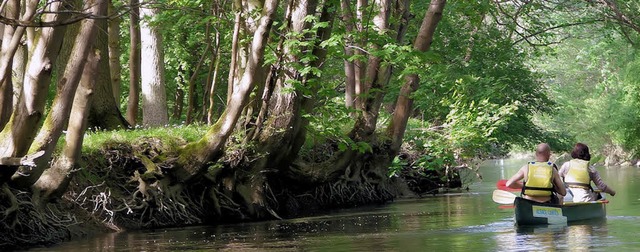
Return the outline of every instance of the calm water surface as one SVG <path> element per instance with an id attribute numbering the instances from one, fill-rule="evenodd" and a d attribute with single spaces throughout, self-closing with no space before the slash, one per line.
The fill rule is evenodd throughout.
<path id="1" fill-rule="evenodd" d="M 280 221 L 166 229 L 141 232 L 124 232 L 68 242 L 54 247 L 33 249 L 37 251 L 170 251 L 180 250 L 259 251 L 476 251 L 634 251 L 640 250 L 640 182 L 640 168 L 599 168 L 602 176 L 618 193 L 615 197 L 609 197 L 611 202 L 607 207 L 607 219 L 566 225 L 523 228 L 515 227 L 513 223 L 513 209 L 500 209 L 490 198 L 498 179 L 507 178 L 516 172 L 523 162 L 515 160 L 487 161 L 480 170 L 485 180 L 471 184 L 470 191 L 416 200 L 404 200 L 386 205 L 338 211 L 321 216 Z"/>

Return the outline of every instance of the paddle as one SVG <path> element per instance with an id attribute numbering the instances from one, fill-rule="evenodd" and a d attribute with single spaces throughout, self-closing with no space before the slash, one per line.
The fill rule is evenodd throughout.
<path id="1" fill-rule="evenodd" d="M 506 184 L 507 180 L 501 179 L 502 180 L 498 180 L 496 184 L 497 189 L 507 191 L 517 192 L 521 191 L 521 189 L 511 188 L 506 186 Z"/>
<path id="2" fill-rule="evenodd" d="M 516 196 L 512 193 L 507 191 L 501 190 L 495 190 L 493 191 L 492 200 L 495 202 L 499 204 L 513 204 L 515 200 Z"/>

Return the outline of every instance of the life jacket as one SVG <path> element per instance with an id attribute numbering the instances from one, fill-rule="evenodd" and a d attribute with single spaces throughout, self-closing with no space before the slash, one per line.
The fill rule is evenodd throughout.
<path id="1" fill-rule="evenodd" d="M 525 181 L 522 193 L 526 195 L 533 196 L 551 196 L 553 189 L 552 177 L 554 168 L 552 162 L 529 162 L 528 166 L 527 181 Z"/>
<path id="2" fill-rule="evenodd" d="M 590 182 L 591 180 L 589 174 L 589 170 L 588 166 L 590 162 L 585 160 L 579 159 L 572 159 L 567 173 L 564 179 L 565 183 L 570 187 L 578 187 L 587 189 L 591 189 Z"/>

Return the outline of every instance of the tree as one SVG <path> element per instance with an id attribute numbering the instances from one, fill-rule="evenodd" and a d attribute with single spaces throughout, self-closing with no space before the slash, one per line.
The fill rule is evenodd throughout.
<path id="1" fill-rule="evenodd" d="M 388 134 L 392 140 L 391 148 L 394 156 L 399 152 L 407 125 L 407 122 L 413 109 L 413 100 L 410 95 L 418 89 L 420 81 L 417 73 L 413 73 L 406 76 L 404 85 L 402 87 L 395 106 L 393 117 L 388 128 Z M 432 0 L 423 20 L 416 38 L 413 44 L 414 51 L 423 52 L 428 51 L 431 45 L 438 23 L 442 17 L 442 13 L 447 0 Z"/>
<path id="2" fill-rule="evenodd" d="M 141 4 L 148 4 L 143 6 L 140 11 L 141 19 L 144 19 L 140 26 L 141 55 L 146 57 L 140 61 L 145 63 L 141 69 L 141 86 L 143 119 L 142 124 L 146 126 L 160 126 L 168 124 L 168 111 L 165 87 L 164 72 L 164 55 L 162 45 L 162 37 L 157 27 L 151 24 L 152 21 L 159 11 L 152 6 L 148 5 L 150 1 L 142 1 Z"/>
<path id="3" fill-rule="evenodd" d="M 247 29 L 253 29 L 253 34 L 252 39 L 247 49 L 242 56 L 247 58 L 246 65 L 241 74 L 236 78 L 231 78 L 238 81 L 231 84 L 233 88 L 225 110 L 215 124 L 212 125 L 206 134 L 200 141 L 187 145 L 182 151 L 178 160 L 176 161 L 179 168 L 174 170 L 173 174 L 179 182 L 186 182 L 200 176 L 205 170 L 205 164 L 220 157 L 223 152 L 223 148 L 227 140 L 233 131 L 238 120 L 244 108 L 248 104 L 249 95 L 256 84 L 255 80 L 262 62 L 269 34 L 277 8 L 278 0 L 268 0 L 261 2 L 252 2 L 246 5 L 242 5 L 239 1 L 234 2 L 234 9 L 239 12 L 236 16 L 247 15 L 253 11 L 260 10 L 260 15 L 255 18 L 253 23 L 256 27 L 246 28 L 243 23 L 239 22 L 239 18 L 236 19 L 234 30 Z M 237 61 L 232 60 L 231 69 L 238 68 Z M 233 43 L 240 43 L 237 39 Z"/>
<path id="4" fill-rule="evenodd" d="M 114 83 L 112 83 L 112 78 L 109 58 L 106 53 L 105 56 L 99 58 L 97 75 L 93 98 L 91 104 L 89 118 L 89 127 L 106 130 L 130 128 L 130 127 L 120 110 L 119 101 L 114 96 Z M 99 32 L 95 44 L 95 49 L 104 52 L 109 52 L 109 36 L 108 32 Z M 96 23 L 100 30 L 108 31 L 108 19 L 99 19 Z"/>
<path id="5" fill-rule="evenodd" d="M 71 113 L 76 90 L 95 39 L 96 35 L 95 19 L 85 19 L 82 23 L 71 52 L 71 56 L 68 61 L 63 74 L 57 84 L 58 91 L 52 105 L 52 108 L 48 114 L 36 138 L 31 145 L 31 149 L 38 151 L 46 151 L 43 157 L 36 160 L 36 167 L 32 169 L 20 169 L 20 172 L 13 176 L 13 183 L 23 188 L 27 188 L 37 181 L 44 170 L 47 166 L 56 145 L 63 131 L 66 127 Z M 104 16 L 106 13 L 106 2 L 102 0 L 87 2 L 84 8 L 90 10 L 96 16 Z"/>
<path id="6" fill-rule="evenodd" d="M 53 122 L 52 128 L 47 131 L 41 130 L 39 143 L 45 151 L 49 152 L 50 157 L 63 128 L 67 129 L 65 144 L 62 155 L 53 162 L 48 169 L 44 170 L 48 165 L 48 158 L 38 162 L 36 168 L 31 171 L 22 171 L 30 176 L 22 178 L 24 185 L 29 185 L 34 183 L 33 188 L 34 193 L 40 197 L 42 202 L 59 197 L 65 192 L 72 177 L 72 171 L 81 153 L 83 138 L 87 127 L 90 99 L 95 81 L 99 57 L 93 47 L 97 32 L 96 19 L 84 19 L 82 23 L 72 51 L 72 55 L 68 62 L 62 79 L 58 83 L 60 91 L 56 95 L 52 111 L 48 114 L 47 121 Z M 84 8 L 96 16 L 104 16 L 107 12 L 107 0 L 86 1 Z"/>
<path id="7" fill-rule="evenodd" d="M 121 21 L 120 17 L 117 17 L 109 19 L 108 24 L 108 34 L 109 56 L 109 62 L 113 94 L 116 104 L 119 104 L 120 100 L 121 78 L 121 71 L 120 58 L 121 54 L 120 47 L 120 25 Z M 114 1 L 110 0 L 109 3 L 109 16 L 116 16 Z"/>
<path id="8" fill-rule="evenodd" d="M 3 128 L 8 121 L 13 109 L 13 81 L 11 77 L 11 71 L 13 64 L 12 56 L 10 50 L 12 39 L 17 28 L 10 26 L 5 26 L 2 39 L 2 59 L 2 71 L 0 74 L 5 74 L 2 78 L 2 83 L 0 83 L 0 128 Z M 7 18 L 17 19 L 20 13 L 19 1 L 8 1 L 5 11 Z M 15 50 L 17 49 L 17 45 L 15 45 Z M 15 34 L 20 36 L 22 34 Z"/>
<path id="9" fill-rule="evenodd" d="M 2 142 L 0 145 L 0 157 L 18 157 L 26 155 L 36 135 L 39 125 L 44 114 L 44 109 L 48 87 L 51 81 L 51 70 L 56 61 L 64 33 L 64 27 L 59 26 L 57 27 L 46 27 L 41 29 L 38 37 L 32 36 L 33 40 L 26 43 L 32 46 L 29 51 L 29 60 L 26 67 L 25 78 L 21 95 L 9 121 L 0 134 L 0 138 Z M 48 5 L 46 8 L 51 14 L 47 14 L 43 15 L 44 22 L 56 22 L 65 18 L 66 14 L 57 14 L 58 11 L 63 9 L 63 2 L 56 2 Z M 6 169 L 12 174 L 15 168 L 1 168 Z M 2 177 L 4 182 L 9 177 Z M 12 61 L 11 56 L 7 60 Z"/>
<path id="10" fill-rule="evenodd" d="M 126 117 L 129 124 L 135 126 L 137 121 L 137 117 L 139 106 L 139 96 L 141 68 L 140 34 L 139 20 L 140 16 L 139 7 L 139 0 L 130 0 L 131 11 L 130 14 L 130 35 L 129 70 L 130 76 L 128 106 L 127 105 Z"/>

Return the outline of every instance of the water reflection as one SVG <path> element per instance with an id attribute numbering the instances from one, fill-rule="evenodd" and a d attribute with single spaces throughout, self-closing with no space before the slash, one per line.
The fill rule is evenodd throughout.
<path id="1" fill-rule="evenodd" d="M 573 223 L 565 225 L 515 226 L 515 232 L 511 231 L 503 232 L 495 235 L 496 242 L 500 251 L 589 251 L 604 244 L 597 243 L 598 237 L 607 236 L 606 220 L 592 220 Z"/>
<path id="2" fill-rule="evenodd" d="M 503 176 L 509 176 L 517 171 L 523 161 L 504 160 L 489 162 L 480 170 L 486 180 L 471 185 L 471 193 L 463 192 L 443 196 L 412 200 L 405 200 L 386 205 L 336 211 L 320 216 L 280 221 L 164 229 L 141 232 L 125 232 L 69 242 L 56 247 L 34 250 L 71 252 L 76 251 L 178 251 L 192 250 L 247 251 L 466 251 L 474 250 L 479 251 L 587 251 L 592 250 L 635 251 L 640 245 L 636 235 L 640 229 L 640 216 L 637 210 L 640 204 L 640 196 L 634 192 L 640 192 L 640 169 L 633 168 L 621 169 L 599 169 L 604 179 L 618 190 L 618 195 L 609 198 L 611 202 L 607 207 L 608 219 L 575 223 L 559 226 L 516 227 L 513 223 L 513 209 L 500 209 L 491 199 L 490 192 L 495 189 L 495 182 Z"/>

